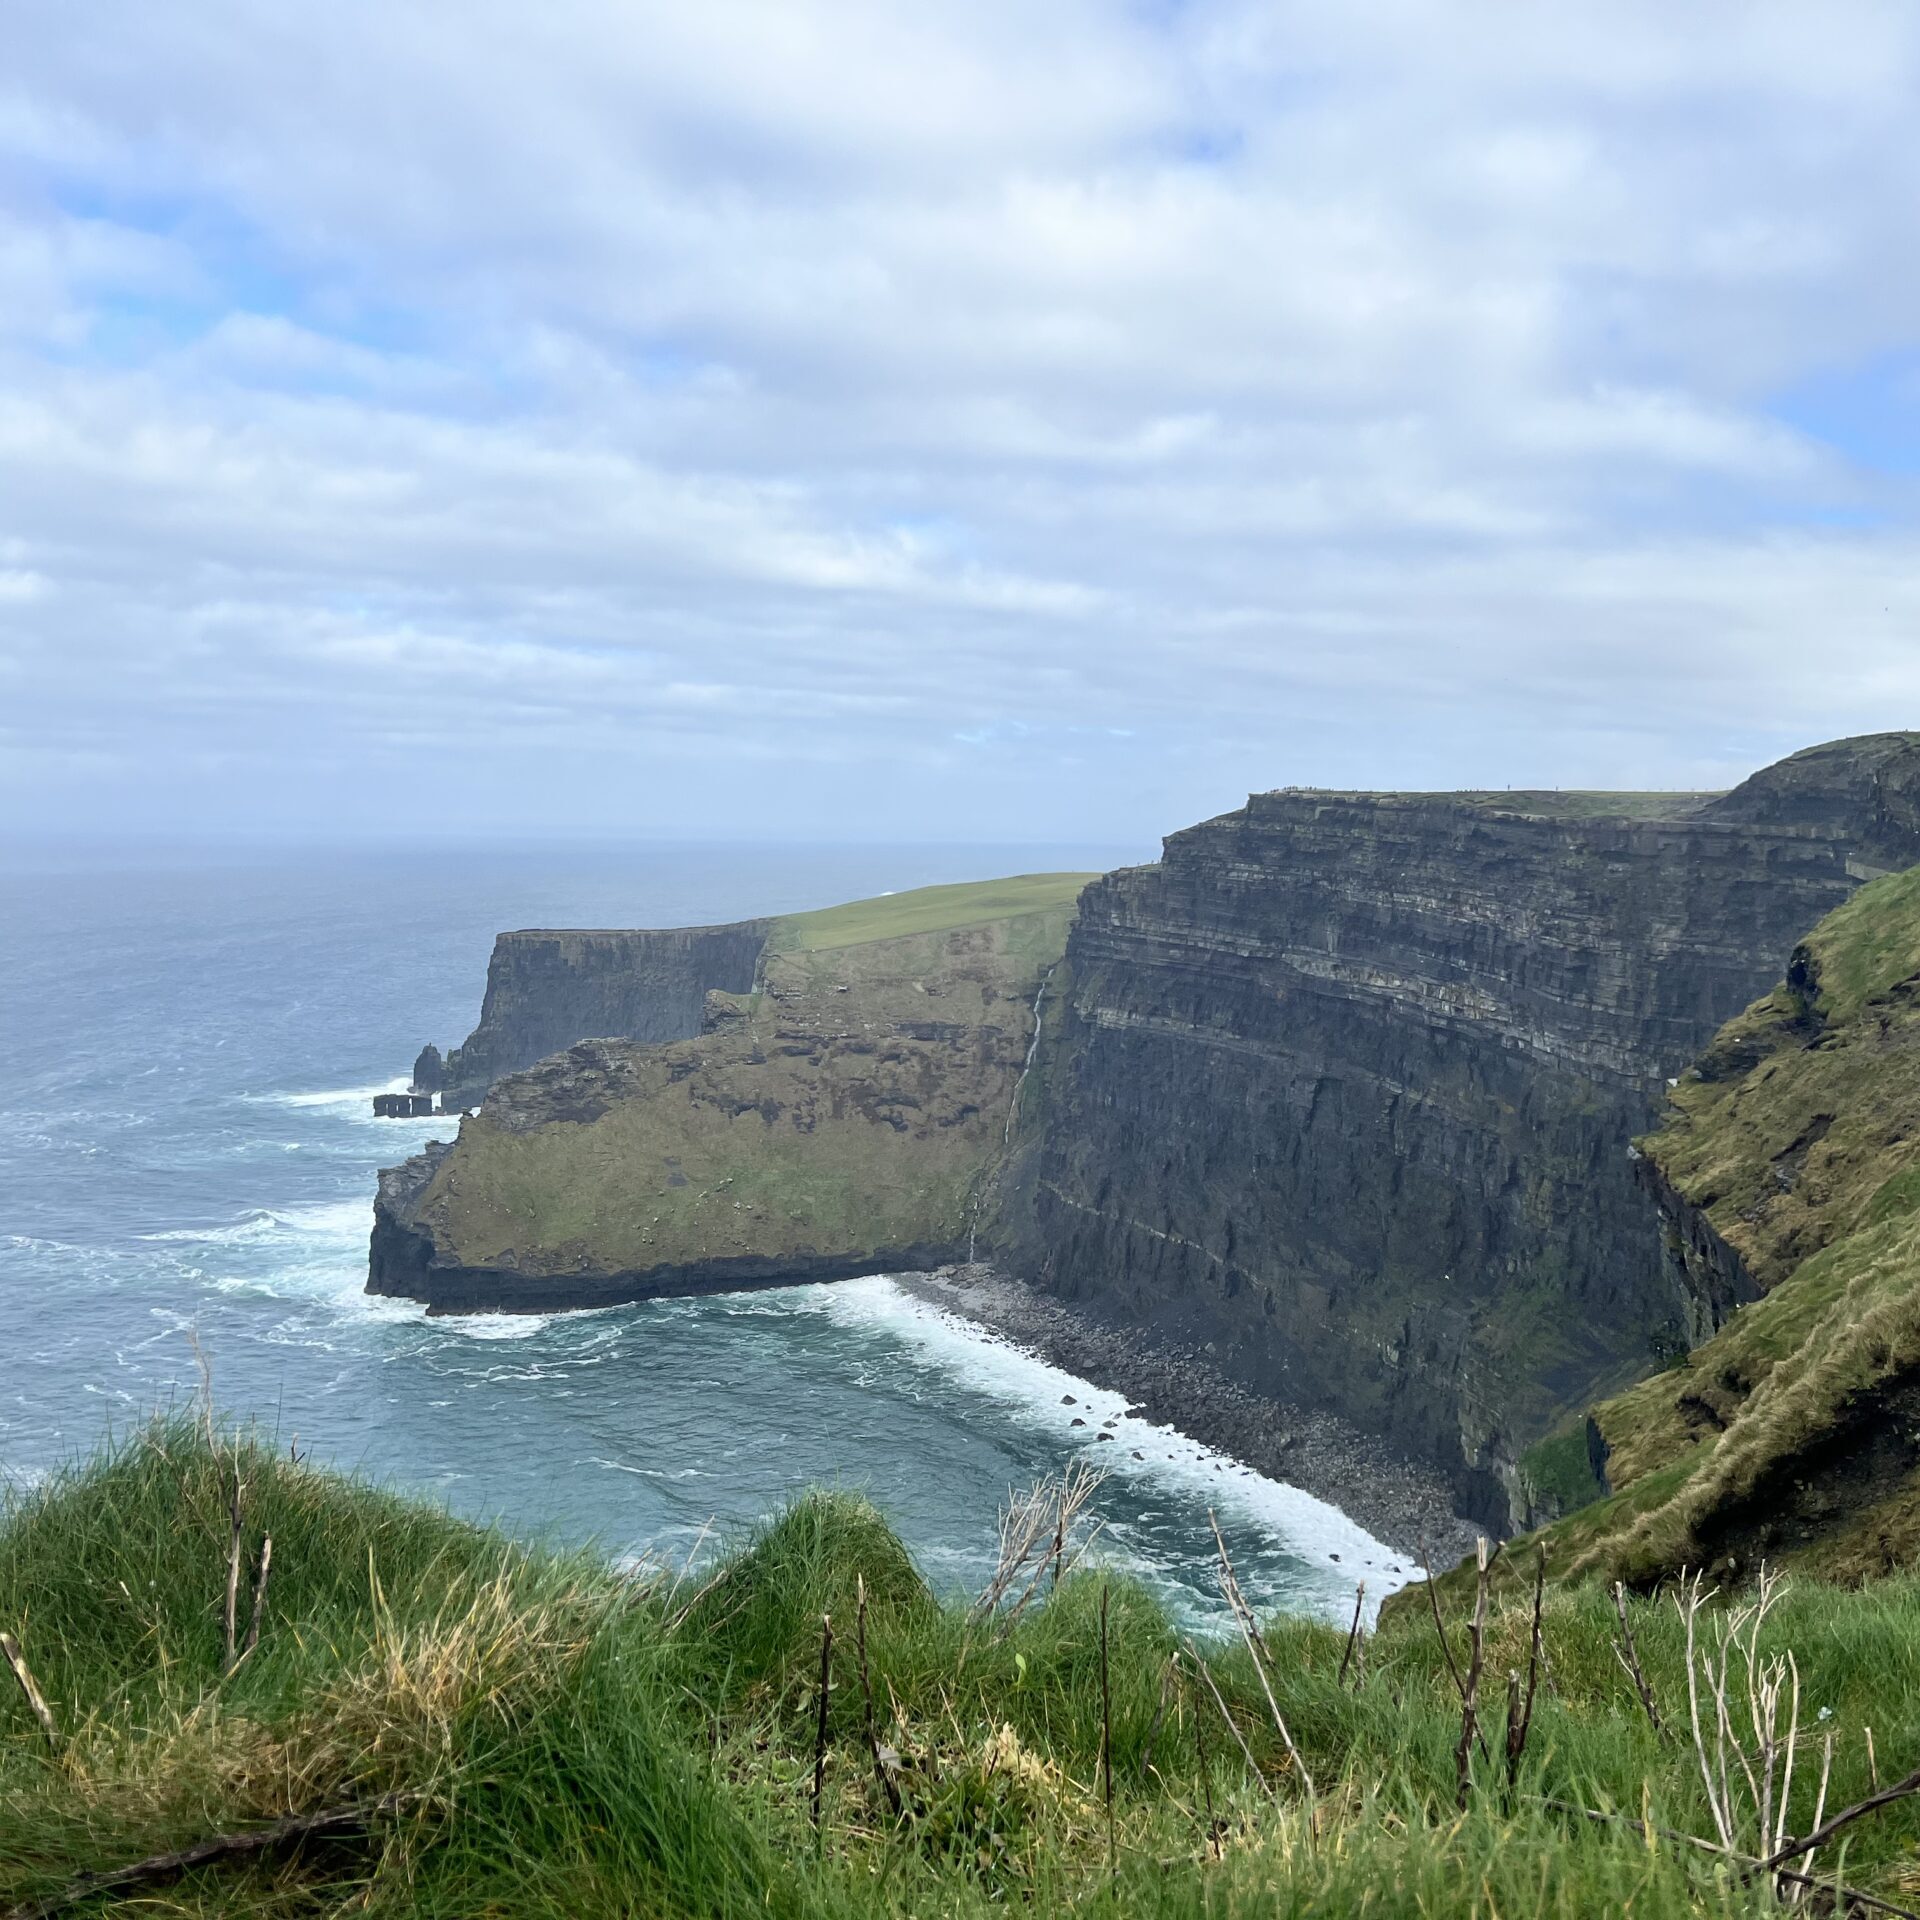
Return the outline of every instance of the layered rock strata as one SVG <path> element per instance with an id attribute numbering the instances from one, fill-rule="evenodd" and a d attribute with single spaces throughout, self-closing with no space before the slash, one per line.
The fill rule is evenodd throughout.
<path id="1" fill-rule="evenodd" d="M 1502 1530 L 1529 1515 L 1519 1454 L 1563 1416 L 1647 1369 L 1651 1350 L 1680 1345 L 1724 1311 L 1739 1278 L 1703 1299 L 1663 1257 L 1657 1215 L 1637 1180 L 1628 1143 L 1656 1117 L 1666 1085 L 1728 1017 L 1774 980 L 1794 942 L 1873 870 L 1919 848 L 1915 736 L 1887 736 L 1799 756 L 1719 800 L 1648 796 L 1272 793 L 1168 840 L 1159 865 L 1114 873 L 1087 891 L 1069 948 L 1058 1032 L 1047 1043 L 1048 1123 L 1012 1176 L 993 1242 L 1000 1256 L 1083 1310 L 1162 1330 L 1278 1400 L 1323 1403 L 1449 1472 L 1465 1510 Z"/>
<path id="2" fill-rule="evenodd" d="M 773 922 L 763 919 L 709 927 L 627 931 L 531 930 L 499 934 L 490 960 L 480 1021 L 464 1043 L 440 1059 L 434 1049 L 425 1049 L 414 1071 L 417 1090 L 442 1092 L 447 1109 L 476 1104 L 494 1082 L 589 1037 L 621 1038 L 654 1045 L 698 1035 L 709 991 L 749 991 Z"/>
<path id="3" fill-rule="evenodd" d="M 836 928 L 784 923 L 747 994 L 709 993 L 699 1035 L 675 1042 L 588 1039 L 498 1082 L 456 1141 L 383 1176 L 372 1245 L 369 1290 L 423 1299 L 436 1311 L 546 1310 L 927 1267 L 962 1258 L 1009 1133 L 1029 1054 L 1036 998 L 1063 945 L 1078 875 L 1049 889 L 1054 903 L 991 921 L 826 946 Z M 913 924 L 913 895 L 866 915 L 872 925 Z"/>

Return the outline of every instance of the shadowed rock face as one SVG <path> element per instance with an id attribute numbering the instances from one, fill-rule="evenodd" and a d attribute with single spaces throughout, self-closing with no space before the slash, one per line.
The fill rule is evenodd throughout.
<path id="1" fill-rule="evenodd" d="M 1169 839 L 1159 866 L 1117 872 L 1087 890 L 1067 954 L 1070 987 L 1048 1057 L 1049 1125 L 1007 1184 L 998 1251 L 1066 1299 L 1209 1346 L 1222 1366 L 1258 1390 L 1329 1405 L 1448 1470 L 1468 1511 L 1501 1528 L 1524 1516 L 1513 1462 L 1560 1417 L 1646 1370 L 1652 1337 L 1681 1338 L 1726 1301 L 1696 1301 L 1662 1259 L 1656 1212 L 1635 1179 L 1628 1143 L 1653 1122 L 1665 1086 L 1728 1018 L 1776 979 L 1794 942 L 1873 868 L 1907 848 L 1917 741 L 1897 735 L 1816 750 L 1711 803 L 1642 797 L 1609 819 L 1604 797 L 1274 794 Z"/>
<path id="2" fill-rule="evenodd" d="M 745 992 L 750 988 L 772 921 L 754 920 L 721 926 L 641 931 L 524 931 L 499 934 L 490 961 L 480 1022 L 464 1044 L 447 1054 L 442 1072 L 447 1107 L 476 1104 L 493 1082 L 590 1037 L 622 1038 L 656 1045 L 699 1034 L 708 991 Z"/>

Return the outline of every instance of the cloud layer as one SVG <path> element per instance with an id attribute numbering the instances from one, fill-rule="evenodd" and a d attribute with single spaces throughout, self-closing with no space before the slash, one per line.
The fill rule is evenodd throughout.
<path id="1" fill-rule="evenodd" d="M 1920 142 L 1920 17 L 1904 4 L 1460 7 L 1377 0 L 1336 5 L 750 3 L 275 7 L 244 0 L 162 9 L 108 1 L 31 14 L 0 73 L 0 809 L 30 827 L 790 834 L 1141 839 L 1276 784 L 1716 784 L 1812 738 L 1920 721 Z"/>

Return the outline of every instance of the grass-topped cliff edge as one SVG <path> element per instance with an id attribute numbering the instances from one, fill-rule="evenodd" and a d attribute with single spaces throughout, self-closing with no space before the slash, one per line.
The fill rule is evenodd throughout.
<path id="1" fill-rule="evenodd" d="M 1700 1294 L 1736 1286 L 1753 1297 L 1681 1360 L 1594 1408 L 1589 1416 L 1609 1493 L 1544 1531 L 1551 1562 L 1565 1578 L 1594 1574 L 1647 1587 L 1688 1567 L 1711 1567 L 1719 1578 L 1750 1578 L 1762 1560 L 1856 1582 L 1913 1565 L 1920 1552 L 1920 867 L 1876 879 L 1823 920 L 1794 953 L 1786 980 L 1729 1024 L 1673 1089 L 1666 1125 L 1637 1144 L 1668 1218 L 1670 1258 Z M 1586 1436 L 1573 1430 L 1536 1454 L 1537 1464 L 1593 1495 Z"/>
<path id="2" fill-rule="evenodd" d="M 843 1496 L 807 1498 L 708 1566 L 622 1577 L 592 1557 L 537 1550 L 183 1419 L 155 1427 L 15 1500 L 0 1521 L 0 1619 L 47 1704 L 51 1734 L 0 1672 L 0 1913 L 297 1916 L 933 1916 L 1019 1911 L 1155 1916 L 1740 1914 L 1773 1911 L 1774 1897 L 1684 1837 L 1713 1835 L 1693 1752 L 1654 1733 L 1615 1657 L 1612 1609 L 1592 1585 L 1547 1595 L 1543 1678 L 1524 1750 L 1509 1774 L 1500 1720 L 1506 1673 L 1528 1667 L 1527 1600 L 1496 1608 L 1483 1641 L 1488 1756 L 1471 1746 L 1460 1787 L 1460 1701 L 1430 1621 L 1416 1611 L 1348 1655 L 1342 1631 L 1299 1619 L 1265 1623 L 1271 1703 L 1244 1643 L 1190 1645 L 1150 1596 L 1099 1568 L 1071 1573 L 1010 1622 L 937 1599 L 875 1511 Z M 1859 1594 L 1802 1584 L 1773 1613 L 1764 1645 L 1795 1651 L 1806 1733 L 1785 1830 L 1807 1831 L 1829 1733 L 1832 1811 L 1920 1759 L 1920 1584 L 1902 1575 Z M 1910 1800 L 1860 1822 L 1814 1866 L 1900 1905 L 1911 1902 L 1920 1821 Z M 1632 1630 L 1655 1699 L 1683 1722 L 1686 1662 L 1673 1609 L 1635 1602 Z M 241 1521 L 234 1663 L 224 1633 L 236 1473 Z M 253 1569 L 269 1534 L 272 1567 L 250 1651 Z M 138 1882 L 89 1892 L 87 1879 L 158 1859 Z M 1469 1637 L 1454 1618 L 1450 1659 L 1468 1665 Z M 823 1616 L 833 1623 L 821 1715 Z"/>
<path id="3" fill-rule="evenodd" d="M 773 922 L 749 992 L 709 994 L 701 1033 L 659 1046 L 624 1040 L 585 1041 L 497 1083 L 448 1154 L 382 1191 L 370 1284 L 446 1306 L 540 1308 L 867 1271 L 886 1264 L 928 1266 L 963 1256 L 1004 1153 L 1035 1027 L 1035 1000 L 1062 953 L 1084 874 L 1044 874 L 895 894 Z"/>

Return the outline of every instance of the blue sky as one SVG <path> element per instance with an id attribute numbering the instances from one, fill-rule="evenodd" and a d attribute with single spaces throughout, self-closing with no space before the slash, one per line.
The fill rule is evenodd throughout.
<path id="1" fill-rule="evenodd" d="M 1483 10 L 1402 0 L 1249 4 L 627 4 L 98 5 L 25 10 L 0 68 L 0 822 L 24 833 L 546 834 L 1145 840 L 1274 785 L 1716 785 L 1812 739 L 1920 721 L 1920 13 L 1905 5 L 1636 4 Z"/>

